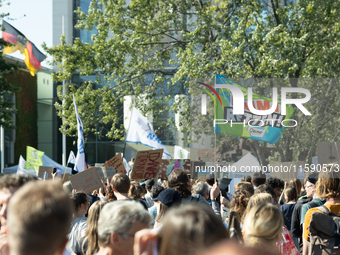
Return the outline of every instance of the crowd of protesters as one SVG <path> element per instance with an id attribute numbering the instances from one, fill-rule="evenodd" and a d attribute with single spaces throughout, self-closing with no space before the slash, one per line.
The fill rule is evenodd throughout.
<path id="1" fill-rule="evenodd" d="M 21 175 L 5 175 L 0 178 L 0 255 L 7 255 L 75 255 L 145 255 L 248 254 L 308 254 L 340 254 L 339 244 L 340 195 L 340 173 L 330 165 L 323 172 L 309 174 L 302 183 L 298 178 L 287 182 L 274 177 L 267 178 L 262 172 L 256 172 L 251 176 L 246 176 L 233 187 L 233 194 L 229 194 L 228 183 L 225 179 L 218 181 L 213 174 L 208 174 L 205 180 L 192 180 L 184 169 L 174 169 L 166 181 L 152 179 L 139 182 L 132 180 L 125 174 L 115 174 L 111 180 L 103 181 L 104 187 L 89 194 L 74 190 L 69 182 L 63 183 L 57 180 L 39 180 L 35 176 Z"/>

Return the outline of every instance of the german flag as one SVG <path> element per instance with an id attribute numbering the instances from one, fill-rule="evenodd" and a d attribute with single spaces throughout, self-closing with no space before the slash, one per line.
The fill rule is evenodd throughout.
<path id="1" fill-rule="evenodd" d="M 32 76 L 34 76 L 36 72 L 41 68 L 41 62 L 47 57 L 42 53 L 41 53 L 35 45 L 30 41 L 19 31 L 7 22 L 3 20 L 3 24 L 4 30 L 2 33 L 3 40 L 14 45 L 4 47 L 3 54 L 12 53 L 20 49 L 21 54 L 25 56 L 25 62 Z"/>

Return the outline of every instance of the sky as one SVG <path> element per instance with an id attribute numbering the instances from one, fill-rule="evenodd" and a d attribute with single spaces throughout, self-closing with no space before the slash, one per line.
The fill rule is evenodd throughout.
<path id="1" fill-rule="evenodd" d="M 44 54 L 46 54 L 41 45 L 45 42 L 48 47 L 52 47 L 52 0 L 11 0 L 9 1 L 2 0 L 3 2 L 0 13 L 9 13 L 10 15 L 4 19 L 27 37 L 27 39 L 34 43 L 37 48 Z M 15 52 L 10 54 L 10 55 L 17 58 L 24 59 L 24 55 L 21 55 L 20 51 Z M 50 57 L 44 60 L 41 64 L 43 66 L 51 68 L 51 66 L 46 62 L 52 58 Z M 10 5 L 7 5 L 8 1 Z"/>

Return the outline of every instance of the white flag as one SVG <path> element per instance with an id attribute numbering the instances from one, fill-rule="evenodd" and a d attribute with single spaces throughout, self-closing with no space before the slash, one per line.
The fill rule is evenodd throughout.
<path id="1" fill-rule="evenodd" d="M 79 117 L 76 103 L 74 94 L 73 97 L 75 109 L 77 120 L 78 140 L 77 138 L 77 156 L 75 160 L 75 170 L 79 172 L 81 172 L 85 170 L 85 154 L 84 150 L 85 148 L 83 132 L 83 126 L 80 118 Z"/>
<path id="2" fill-rule="evenodd" d="M 179 146 L 176 146 L 175 144 L 174 149 L 174 159 L 188 159 L 188 157 L 189 151 L 186 150 Z"/>
<path id="3" fill-rule="evenodd" d="M 25 169 L 25 164 L 26 162 L 22 156 L 20 154 L 19 162 L 16 175 L 27 174 L 29 174 L 37 176 L 37 172 L 39 171 L 33 170 L 29 170 Z"/>
<path id="4" fill-rule="evenodd" d="M 75 165 L 75 161 L 76 159 L 73 151 L 70 151 L 70 152 L 67 164 L 70 164 Z"/>
<path id="5" fill-rule="evenodd" d="M 171 156 L 166 148 L 163 144 L 158 138 L 155 133 L 152 126 L 148 120 L 134 107 L 132 107 L 132 109 L 129 128 L 127 134 L 126 138 L 126 142 L 139 143 L 150 147 L 154 149 L 164 149 L 163 155 L 163 159 L 166 158 L 171 158 Z"/>

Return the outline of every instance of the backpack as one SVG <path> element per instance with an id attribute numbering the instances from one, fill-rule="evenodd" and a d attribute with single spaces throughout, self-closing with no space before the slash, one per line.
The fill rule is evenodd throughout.
<path id="1" fill-rule="evenodd" d="M 241 226 L 239 221 L 238 216 L 236 212 L 232 210 L 231 209 L 229 213 L 228 226 L 228 232 L 230 239 L 235 241 L 241 244 L 243 244 L 243 238 L 241 230 Z"/>
<path id="2" fill-rule="evenodd" d="M 323 205 L 315 208 L 322 212 L 313 212 L 310 223 L 308 228 L 310 232 L 309 239 L 310 237 L 309 250 L 309 255 L 340 255 L 340 236 L 339 232 L 340 230 L 339 223 L 340 219 L 340 215 L 334 215 L 327 207 Z"/>

